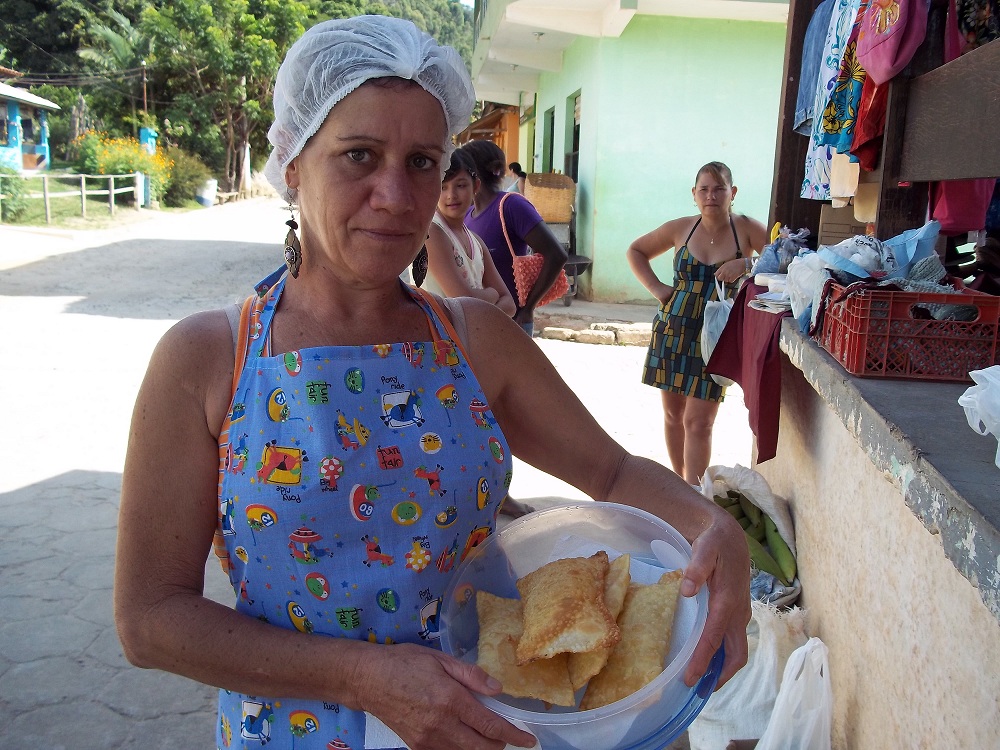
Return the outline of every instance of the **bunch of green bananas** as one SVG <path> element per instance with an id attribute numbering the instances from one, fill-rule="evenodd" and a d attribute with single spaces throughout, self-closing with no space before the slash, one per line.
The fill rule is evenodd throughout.
<path id="1" fill-rule="evenodd" d="M 782 539 L 772 519 L 743 494 L 733 490 L 728 490 L 725 496 L 717 495 L 713 498 L 716 503 L 734 517 L 744 530 L 753 566 L 774 576 L 787 587 L 796 575 L 796 561 L 786 542 Z"/>

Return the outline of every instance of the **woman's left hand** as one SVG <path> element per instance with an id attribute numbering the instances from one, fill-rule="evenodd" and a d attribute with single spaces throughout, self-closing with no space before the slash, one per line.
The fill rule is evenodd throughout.
<path id="1" fill-rule="evenodd" d="M 748 272 L 746 258 L 736 258 L 725 262 L 718 267 L 715 273 L 715 277 L 720 281 L 728 284 L 735 283 Z"/>
<path id="2" fill-rule="evenodd" d="M 725 662 L 716 689 L 720 687 L 748 662 L 748 645 L 746 627 L 751 617 L 750 600 L 750 563 L 748 550 L 742 529 L 728 513 L 717 508 L 716 518 L 710 526 L 697 536 L 692 544 L 693 553 L 680 588 L 682 596 L 693 596 L 706 582 L 710 593 L 708 619 L 685 673 L 685 683 L 692 686 L 704 675 L 714 654 L 724 642 L 725 648 Z"/>

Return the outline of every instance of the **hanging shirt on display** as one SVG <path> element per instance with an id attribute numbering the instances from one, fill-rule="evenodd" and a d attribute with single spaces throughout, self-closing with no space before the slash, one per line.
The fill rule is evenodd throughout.
<path id="1" fill-rule="evenodd" d="M 823 112 L 826 108 L 834 89 L 848 41 L 862 0 L 836 0 L 836 6 L 833 12 L 821 60 L 814 108 L 815 112 Z M 804 199 L 829 200 L 830 166 L 834 149 L 821 141 L 822 118 L 814 118 L 810 148 L 806 156 L 804 177 L 800 194 Z"/>

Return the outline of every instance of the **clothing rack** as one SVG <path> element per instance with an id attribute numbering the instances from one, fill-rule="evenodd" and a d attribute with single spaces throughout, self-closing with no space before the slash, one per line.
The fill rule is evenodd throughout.
<path id="1" fill-rule="evenodd" d="M 907 68 L 890 82 L 885 131 L 880 165 L 872 177 L 879 182 L 879 206 L 874 228 L 876 237 L 884 240 L 925 223 L 928 204 L 928 182 L 941 180 L 1000 177 L 1000 138 L 996 135 L 1000 126 L 1000 40 L 995 40 L 944 65 L 944 38 L 948 0 L 932 0 L 925 39 Z M 822 202 L 798 197 L 809 138 L 792 131 L 805 33 L 817 4 L 816 0 L 790 0 L 769 224 L 779 221 L 790 227 L 818 228 Z"/>

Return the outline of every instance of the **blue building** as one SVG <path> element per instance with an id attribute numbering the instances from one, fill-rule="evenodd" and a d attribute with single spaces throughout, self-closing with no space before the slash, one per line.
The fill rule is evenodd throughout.
<path id="1" fill-rule="evenodd" d="M 49 135 L 47 112 L 61 109 L 56 103 L 4 83 L 0 83 L 0 165 L 20 171 L 46 169 L 50 166 Z"/>

